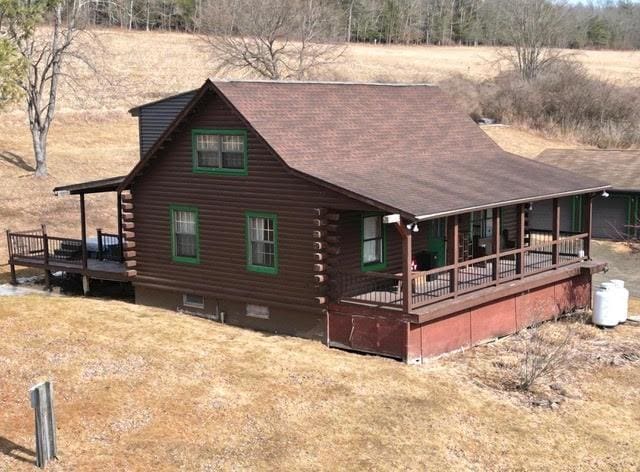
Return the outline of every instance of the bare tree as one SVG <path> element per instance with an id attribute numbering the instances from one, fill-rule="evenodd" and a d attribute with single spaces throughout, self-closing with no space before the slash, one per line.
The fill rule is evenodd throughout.
<path id="1" fill-rule="evenodd" d="M 74 51 L 72 47 L 82 29 L 79 24 L 82 10 L 85 4 L 83 0 L 61 0 L 52 3 L 45 0 L 25 3 L 20 0 L 8 0 L 14 3 L 11 13 L 7 19 L 6 37 L 15 48 L 26 65 L 27 71 L 18 83 L 25 97 L 36 163 L 35 176 L 47 176 L 47 141 L 49 130 L 54 118 L 58 95 L 58 87 L 63 75 L 63 69 L 67 60 L 72 57 L 81 58 L 80 54 Z M 51 21 L 51 26 L 45 25 L 47 20 Z"/>
<path id="2" fill-rule="evenodd" d="M 218 62 L 218 72 L 237 71 L 267 79 L 304 79 L 322 67 L 335 62 L 344 52 L 345 46 L 334 42 L 340 34 L 343 38 L 345 33 L 335 30 L 337 26 L 335 4 L 320 0 L 223 0 L 216 3 L 217 9 L 208 8 L 203 17 L 200 27 L 203 34 L 202 38 Z"/>
<path id="3" fill-rule="evenodd" d="M 552 2 L 548 0 L 502 0 L 500 7 L 501 14 L 500 31 L 502 42 L 510 47 L 501 51 L 501 57 L 511 63 L 525 80 L 532 80 L 552 64 L 562 59 L 567 53 L 557 48 L 564 23 L 564 16 L 567 10 L 560 2 Z"/>

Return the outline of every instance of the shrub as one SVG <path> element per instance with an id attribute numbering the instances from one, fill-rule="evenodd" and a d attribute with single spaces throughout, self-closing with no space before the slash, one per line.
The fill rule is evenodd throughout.
<path id="1" fill-rule="evenodd" d="M 484 115 L 502 122 L 519 123 L 538 130 L 555 134 L 573 135 L 582 142 L 604 148 L 614 147 L 623 148 L 640 145 L 640 88 L 622 87 L 590 76 L 581 65 L 570 61 L 561 61 L 548 69 L 535 79 L 526 82 L 514 72 L 505 72 L 496 77 L 479 85 L 479 106 Z"/>

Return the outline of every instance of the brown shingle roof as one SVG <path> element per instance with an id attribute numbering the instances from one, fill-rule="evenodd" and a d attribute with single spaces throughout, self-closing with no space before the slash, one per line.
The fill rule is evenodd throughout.
<path id="1" fill-rule="evenodd" d="M 580 174 L 594 177 L 610 183 L 614 190 L 640 192 L 640 150 L 591 150 L 585 149 L 577 150 L 555 149 L 546 149 L 534 159 L 538 161 L 573 171 Z"/>
<path id="2" fill-rule="evenodd" d="M 424 218 L 505 204 L 530 201 L 603 189 L 607 184 L 502 151 L 465 113 L 459 110 L 436 86 L 415 85 L 255 81 L 207 81 L 198 94 L 124 181 L 124 187 L 146 163 L 208 88 L 218 91 L 244 118 L 291 169 L 351 195 L 415 217 Z"/>

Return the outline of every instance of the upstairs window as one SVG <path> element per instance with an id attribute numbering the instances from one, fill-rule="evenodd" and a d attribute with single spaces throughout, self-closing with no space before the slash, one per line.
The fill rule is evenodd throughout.
<path id="1" fill-rule="evenodd" d="M 197 208 L 172 205 L 170 208 L 171 226 L 172 259 L 177 262 L 195 263 L 199 263 L 199 243 L 198 212 Z"/>
<path id="2" fill-rule="evenodd" d="M 236 175 L 247 175 L 247 133 L 243 130 L 201 130 L 192 131 L 193 161 L 193 168 L 195 173 L 206 173 Z"/>
<path id="3" fill-rule="evenodd" d="M 362 270 L 376 270 L 386 268 L 386 259 L 385 250 L 386 246 L 384 229 L 381 215 L 364 215 L 362 218 L 362 230 L 361 228 L 362 239 L 361 243 L 362 249 L 361 262 Z"/>
<path id="4" fill-rule="evenodd" d="M 247 262 L 247 266 L 248 270 L 256 272 L 275 274 L 278 272 L 278 240 L 277 217 L 275 214 L 251 212 L 246 212 Z"/>

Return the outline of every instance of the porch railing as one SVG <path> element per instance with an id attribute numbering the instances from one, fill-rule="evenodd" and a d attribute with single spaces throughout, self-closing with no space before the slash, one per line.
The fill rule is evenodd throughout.
<path id="1" fill-rule="evenodd" d="M 585 242 L 589 235 L 585 233 L 565 235 L 556 241 L 547 238 L 545 233 L 533 233 L 528 246 L 501 252 L 426 271 L 415 271 L 411 273 L 412 293 L 411 305 L 413 309 L 421 307 L 488 287 L 527 277 L 581 261 L 586 258 L 584 254 Z M 336 273 L 332 275 L 332 294 L 335 299 L 373 304 L 380 306 L 403 307 L 402 288 L 403 278 L 401 273 L 396 274 L 373 272 L 367 273 Z"/>

